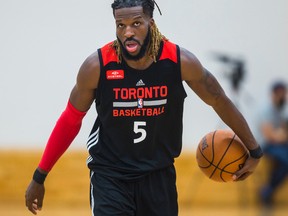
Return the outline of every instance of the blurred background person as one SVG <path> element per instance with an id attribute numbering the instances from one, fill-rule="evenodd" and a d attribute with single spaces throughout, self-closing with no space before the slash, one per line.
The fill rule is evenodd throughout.
<path id="1" fill-rule="evenodd" d="M 278 81 L 272 84 L 270 92 L 271 96 L 269 103 L 265 106 L 260 114 L 260 118 L 259 127 L 263 146 L 265 155 L 268 160 L 270 166 L 267 182 L 261 189 L 260 194 L 262 203 L 266 206 L 271 206 L 273 201 L 273 196 L 278 188 L 284 181 L 287 176 L 288 172 L 288 131 L 287 127 L 288 121 L 287 98 L 287 84 L 283 81 Z"/>

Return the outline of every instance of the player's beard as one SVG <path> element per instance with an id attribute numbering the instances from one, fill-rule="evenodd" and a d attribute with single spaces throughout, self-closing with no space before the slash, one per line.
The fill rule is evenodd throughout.
<path id="1" fill-rule="evenodd" d="M 128 60 L 132 60 L 137 61 L 144 57 L 147 51 L 149 45 L 150 39 L 150 35 L 151 35 L 150 31 L 150 27 L 149 26 L 147 34 L 144 40 L 143 45 L 141 45 L 139 41 L 138 41 L 133 38 L 129 38 L 124 41 L 124 43 L 128 41 L 133 41 L 139 44 L 141 48 L 140 49 L 139 53 L 136 55 L 131 55 L 127 50 L 123 44 L 117 36 L 117 39 L 121 47 L 122 55 Z"/>

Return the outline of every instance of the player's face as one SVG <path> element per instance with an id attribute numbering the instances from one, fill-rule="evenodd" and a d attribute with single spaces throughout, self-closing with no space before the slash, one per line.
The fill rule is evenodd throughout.
<path id="1" fill-rule="evenodd" d="M 140 6 L 136 6 L 138 7 L 124 8 L 115 10 L 116 32 L 117 38 L 120 43 L 123 53 L 125 59 L 132 60 L 138 60 L 145 56 L 150 39 L 150 26 L 154 20 L 143 13 L 143 8 Z"/>

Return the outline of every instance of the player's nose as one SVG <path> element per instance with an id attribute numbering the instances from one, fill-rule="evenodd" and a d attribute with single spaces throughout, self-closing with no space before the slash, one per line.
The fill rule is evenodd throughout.
<path id="1" fill-rule="evenodd" d="M 125 30 L 124 36 L 127 38 L 133 38 L 131 37 L 135 36 L 135 32 L 133 30 L 130 26 L 127 26 Z"/>

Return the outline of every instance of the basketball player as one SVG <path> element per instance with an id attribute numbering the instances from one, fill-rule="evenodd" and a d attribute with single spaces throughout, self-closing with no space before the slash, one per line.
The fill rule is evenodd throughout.
<path id="1" fill-rule="evenodd" d="M 115 19 L 117 39 L 101 48 L 86 59 L 80 69 L 76 84 L 72 90 L 66 107 L 52 132 L 41 160 L 26 193 L 26 205 L 31 212 L 35 214 L 42 208 L 44 193 L 44 182 L 45 178 L 56 162 L 69 146 L 79 131 L 82 120 L 91 105 L 95 101 L 98 116 L 90 135 L 87 145 L 90 156 L 87 162 L 91 172 L 91 203 L 92 215 L 103 216 L 111 215 L 136 216 L 178 216 L 177 192 L 175 183 L 176 177 L 174 165 L 174 159 L 180 155 L 182 140 L 182 129 L 183 103 L 186 96 L 183 85 L 183 80 L 206 103 L 211 106 L 223 120 L 242 140 L 250 151 L 251 156 L 243 168 L 236 173 L 234 177 L 235 181 L 244 179 L 253 172 L 262 154 L 262 150 L 256 142 L 244 118 L 227 97 L 213 75 L 204 68 L 193 54 L 169 41 L 160 33 L 153 18 L 153 13 L 155 4 L 154 0 L 115 0 L 112 6 Z"/>

